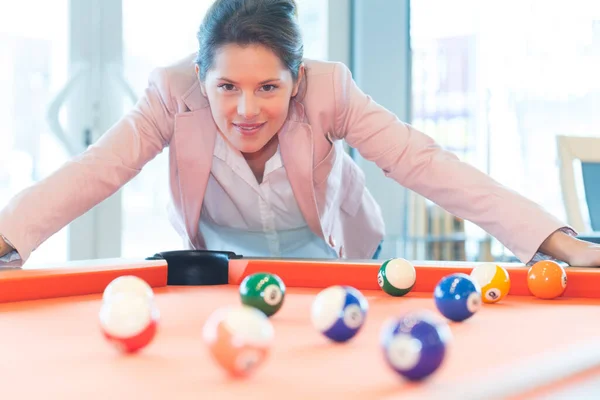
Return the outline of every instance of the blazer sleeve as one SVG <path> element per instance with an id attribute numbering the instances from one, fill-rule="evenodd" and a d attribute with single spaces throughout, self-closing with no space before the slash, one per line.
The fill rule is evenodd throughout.
<path id="1" fill-rule="evenodd" d="M 0 212 L 0 233 L 7 238 L 18 253 L 18 258 L 13 254 L 5 262 L 24 264 L 32 251 L 52 235 L 114 193 L 139 173 L 143 166 L 163 150 L 168 144 L 173 131 L 173 111 L 169 105 L 170 94 L 165 73 L 162 69 L 155 69 L 150 76 L 148 86 L 134 107 L 104 134 L 97 142 L 90 146 L 81 154 L 71 159 L 49 176 L 15 195 Z"/>
<path id="2" fill-rule="evenodd" d="M 546 238 L 559 229 L 574 234 L 573 230 L 537 204 L 509 189 L 469 164 L 460 161 L 456 155 L 441 148 L 431 137 L 400 121 L 394 114 L 375 102 L 372 98 L 361 91 L 353 80 L 350 71 L 342 64 L 336 64 L 333 81 L 335 102 L 335 132 L 366 159 L 375 163 L 387 176 L 407 188 L 429 199 L 451 213 L 476 224 L 500 241 L 524 263 L 549 257 L 539 252 L 539 247 Z"/>

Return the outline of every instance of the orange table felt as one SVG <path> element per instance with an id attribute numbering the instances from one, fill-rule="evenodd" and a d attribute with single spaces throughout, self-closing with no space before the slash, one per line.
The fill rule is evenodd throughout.
<path id="1" fill-rule="evenodd" d="M 43 399 L 199 399 L 273 398 L 300 399 L 392 399 L 469 398 L 501 398 L 530 399 L 542 394 L 555 395 L 599 378 L 600 349 L 596 343 L 600 326 L 600 289 L 600 270 L 568 268 L 569 285 L 563 297 L 553 300 L 539 300 L 528 294 L 525 280 L 527 268 L 520 265 L 506 265 L 514 287 L 505 300 L 497 304 L 486 304 L 473 318 L 461 323 L 450 323 L 453 337 L 445 363 L 429 380 L 419 383 L 408 383 L 391 371 L 384 362 L 379 342 L 380 329 L 387 319 L 410 311 L 426 309 L 436 312 L 431 291 L 441 276 L 454 272 L 468 272 L 476 264 L 416 262 L 418 284 L 410 294 L 401 298 L 391 297 L 376 288 L 378 264 L 371 261 L 342 261 L 336 262 L 240 259 L 230 261 L 230 284 L 217 286 L 166 286 L 168 267 L 164 261 L 99 260 L 28 269 L 0 271 L 0 352 L 2 356 L 0 398 Z M 271 320 L 275 329 L 275 339 L 269 359 L 252 377 L 241 380 L 230 379 L 212 360 L 202 340 L 203 323 L 215 308 L 239 303 L 238 284 L 245 275 L 259 270 L 278 273 L 288 286 L 284 306 Z M 154 341 L 138 355 L 122 356 L 103 339 L 98 326 L 101 293 L 105 285 L 117 276 L 125 274 L 139 275 L 153 285 L 161 315 L 159 330 Z M 312 328 L 309 315 L 312 301 L 320 289 L 336 283 L 351 284 L 365 293 L 370 307 L 365 326 L 353 340 L 344 344 L 332 344 Z"/>

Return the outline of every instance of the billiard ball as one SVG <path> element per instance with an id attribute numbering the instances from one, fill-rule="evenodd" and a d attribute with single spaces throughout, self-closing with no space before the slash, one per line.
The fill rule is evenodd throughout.
<path id="1" fill-rule="evenodd" d="M 244 305 L 221 307 L 213 312 L 206 321 L 203 328 L 203 338 L 214 360 L 230 375 L 234 377 L 246 377 L 254 373 L 267 360 L 274 338 L 274 328 L 266 315 L 256 308 Z"/>
<path id="2" fill-rule="evenodd" d="M 410 261 L 400 258 L 386 260 L 381 266 L 378 273 L 378 283 L 382 290 L 388 294 L 394 296 L 404 296 L 412 290 L 416 281 L 416 269 Z"/>
<path id="3" fill-rule="evenodd" d="M 471 272 L 470 275 L 480 286 L 482 294 L 482 301 L 489 304 L 498 302 L 506 296 L 510 290 L 511 284 L 510 277 L 506 269 L 493 263 L 478 264 Z"/>
<path id="4" fill-rule="evenodd" d="M 134 293 L 121 293 L 111 296 L 110 301 L 103 302 L 99 314 L 99 318 L 101 330 L 105 339 L 123 353 L 133 353 L 137 352 L 151 343 L 156 334 L 160 316 L 159 311 L 156 305 L 145 298 Z"/>
<path id="5" fill-rule="evenodd" d="M 365 322 L 368 310 L 368 302 L 361 292 L 354 288 L 349 286 L 338 286 L 329 287 L 319 292 L 313 302 L 311 312 L 311 320 L 314 328 L 332 341 L 337 342 L 345 342 L 351 339 L 358 333 Z"/>
<path id="6" fill-rule="evenodd" d="M 538 261 L 529 268 L 527 278 L 528 288 L 533 295 L 541 299 L 552 299 L 561 296 L 564 292 L 567 286 L 567 275 L 565 269 L 555 261 L 549 260 L 545 260 L 543 261 Z"/>
<path id="7" fill-rule="evenodd" d="M 411 381 L 423 380 L 435 372 L 444 361 L 451 338 L 451 332 L 448 324 L 429 311 L 421 311 L 406 314 L 398 318 L 392 318 L 385 323 L 381 331 L 381 346 L 387 365 L 400 375 Z"/>
<path id="8" fill-rule="evenodd" d="M 269 273 L 255 273 L 245 277 L 240 285 L 239 290 L 242 304 L 250 306 L 259 309 L 269 317 L 278 312 L 284 303 L 286 288 L 284 283 L 277 275 Z"/>
<path id="9" fill-rule="evenodd" d="M 138 295 L 144 297 L 148 300 L 152 301 L 154 297 L 153 291 L 150 285 L 144 280 L 136 276 L 130 275 L 125 275 L 114 279 L 105 288 L 102 299 L 105 302 L 109 301 L 116 295 L 122 293 L 128 293 Z"/>
<path id="10" fill-rule="evenodd" d="M 435 288 L 434 293 L 435 304 L 440 313 L 450 320 L 457 322 L 463 321 L 469 318 L 477 312 L 481 306 L 481 290 L 479 286 L 469 275 L 462 273 L 454 273 L 441 279 Z"/>

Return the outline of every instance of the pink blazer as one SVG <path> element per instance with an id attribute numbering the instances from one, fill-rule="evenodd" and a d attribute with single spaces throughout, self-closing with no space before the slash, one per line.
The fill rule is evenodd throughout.
<path id="1" fill-rule="evenodd" d="M 361 91 L 354 82 L 349 71 L 343 64 L 306 60 L 307 77 L 297 97 L 291 101 L 290 114 L 279 135 L 281 153 L 297 202 L 311 230 L 330 244 L 341 257 L 358 259 L 371 257 L 384 235 L 385 228 L 380 209 L 366 188 L 364 173 L 343 150 L 342 139 L 358 150 L 363 157 L 375 163 L 394 181 L 430 199 L 455 215 L 474 222 L 498 239 L 526 263 L 532 258 L 545 238 L 565 225 L 534 203 L 507 189 L 437 145 L 431 138 L 404 123 Z M 24 262 L 33 250 L 54 233 L 114 193 L 140 171 L 145 164 L 165 148 L 169 148 L 171 206 L 168 213 L 171 223 L 190 248 L 205 248 L 198 226 L 202 203 L 210 170 L 217 128 L 213 121 L 207 100 L 201 93 L 194 68 L 192 55 L 174 65 L 153 71 L 147 88 L 134 108 L 82 154 L 71 160 L 46 179 L 19 193 L 0 213 L 0 232 L 15 246 Z"/>

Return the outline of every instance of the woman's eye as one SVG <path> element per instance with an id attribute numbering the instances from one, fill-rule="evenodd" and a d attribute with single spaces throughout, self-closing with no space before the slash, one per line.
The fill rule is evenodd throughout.
<path id="1" fill-rule="evenodd" d="M 272 85 L 264 85 L 262 88 L 263 91 L 268 92 L 274 91 L 277 87 L 278 86 Z"/>
<path id="2" fill-rule="evenodd" d="M 226 91 L 231 91 L 235 89 L 234 85 L 226 83 L 224 84 L 219 85 L 219 89 L 220 88 Z"/>

